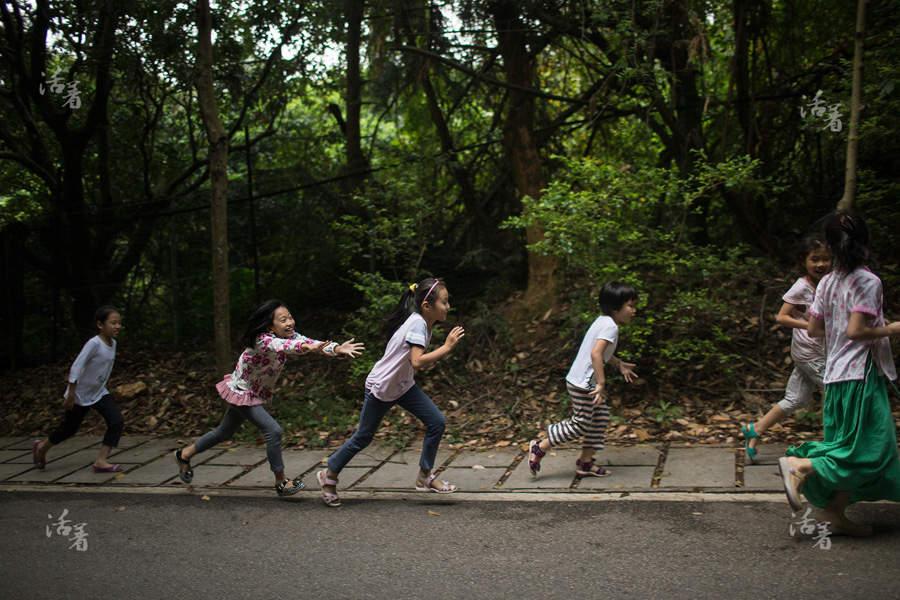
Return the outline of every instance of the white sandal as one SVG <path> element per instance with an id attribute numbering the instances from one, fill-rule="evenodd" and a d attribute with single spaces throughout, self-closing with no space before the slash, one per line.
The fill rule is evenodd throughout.
<path id="1" fill-rule="evenodd" d="M 338 507 L 342 505 L 338 495 L 326 492 L 323 487 L 326 485 L 332 485 L 337 486 L 339 480 L 333 480 L 328 478 L 325 470 L 317 471 L 316 478 L 320 486 L 325 504 L 331 507 Z"/>
<path id="2" fill-rule="evenodd" d="M 415 488 L 417 492 L 433 492 L 443 494 L 452 493 L 457 491 L 458 487 L 446 481 L 441 481 L 441 487 L 439 488 L 432 487 L 432 482 L 436 476 L 432 474 L 425 478 L 417 475 Z"/>

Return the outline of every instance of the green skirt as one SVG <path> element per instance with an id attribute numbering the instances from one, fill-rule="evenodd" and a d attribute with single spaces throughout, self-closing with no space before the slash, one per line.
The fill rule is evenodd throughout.
<path id="1" fill-rule="evenodd" d="M 900 502 L 900 456 L 898 452 L 896 428 L 892 415 L 884 378 L 869 358 L 866 368 L 867 378 L 861 381 L 847 381 L 827 385 L 823 412 L 824 441 L 804 442 L 799 447 L 791 446 L 785 455 L 811 459 L 815 473 L 807 476 L 802 487 L 802 493 L 812 505 L 826 507 L 838 491 L 852 492 L 851 502 L 885 500 Z"/>

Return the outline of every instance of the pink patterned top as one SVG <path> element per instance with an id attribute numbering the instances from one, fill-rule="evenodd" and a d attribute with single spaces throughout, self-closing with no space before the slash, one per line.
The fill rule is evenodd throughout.
<path id="1" fill-rule="evenodd" d="M 869 353 L 880 372 L 892 380 L 898 379 L 888 337 L 866 342 L 849 340 L 846 333 L 851 313 L 862 313 L 868 316 L 870 325 L 878 327 L 885 324 L 883 316 L 883 293 L 881 280 L 867 268 L 863 267 L 850 272 L 833 271 L 823 277 L 818 286 L 810 314 L 814 317 L 824 321 L 827 352 L 824 384 L 866 379 L 865 368 Z"/>
<path id="2" fill-rule="evenodd" d="M 254 348 L 246 348 L 239 358 L 233 373 L 217 384 L 216 388 L 223 399 L 232 404 L 245 406 L 260 405 L 271 405 L 273 397 L 273 389 L 289 355 L 298 355 L 306 353 L 301 348 L 301 344 L 314 344 L 322 343 L 295 332 L 292 339 L 280 338 L 270 333 L 259 334 Z"/>

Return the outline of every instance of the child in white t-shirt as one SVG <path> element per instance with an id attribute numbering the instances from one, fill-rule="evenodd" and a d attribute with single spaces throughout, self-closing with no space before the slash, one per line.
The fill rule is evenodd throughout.
<path id="1" fill-rule="evenodd" d="M 367 377 L 364 401 L 357 430 L 327 461 L 328 468 L 317 473 L 317 480 L 320 485 L 325 503 L 329 506 L 336 507 L 342 505 L 336 490 L 339 473 L 355 455 L 370 444 L 383 418 L 394 405 L 399 405 L 414 415 L 427 427 L 415 487 L 420 492 L 452 493 L 458 488 L 446 481 L 437 481 L 432 472 L 438 448 L 446 426 L 446 420 L 441 411 L 414 381 L 414 370 L 432 364 L 451 351 L 464 335 L 463 327 L 456 326 L 449 332 L 443 345 L 426 354 L 434 324 L 445 320 L 450 307 L 448 291 L 444 282 L 429 277 L 405 290 L 396 308 L 386 319 L 382 332 L 389 339 L 383 356 L 374 366 Z"/>
<path id="2" fill-rule="evenodd" d="M 84 418 L 91 409 L 96 410 L 106 422 L 107 428 L 97 458 L 93 464 L 93 471 L 100 473 L 116 473 L 124 470 L 119 464 L 111 464 L 108 460 L 110 453 L 118 444 L 124 428 L 124 419 L 116 403 L 106 387 L 114 365 L 116 350 L 116 339 L 121 328 L 121 315 L 114 307 L 106 305 L 97 309 L 95 316 L 97 335 L 88 340 L 71 367 L 63 403 L 66 412 L 63 420 L 45 440 L 34 440 L 32 448 L 33 462 L 37 469 L 45 468 L 47 453 L 51 448 L 77 433 Z"/>
<path id="3" fill-rule="evenodd" d="M 604 400 L 605 377 L 603 369 L 605 364 L 610 364 L 619 369 L 629 384 L 637 375 L 631 370 L 635 365 L 623 361 L 614 355 L 618 340 L 618 327 L 620 323 L 628 323 L 633 319 L 638 294 L 632 286 L 621 282 L 608 282 L 601 288 L 598 301 L 603 314 L 596 319 L 585 335 L 577 355 L 566 378 L 566 386 L 573 403 L 573 415 L 571 419 L 550 425 L 547 430 L 547 437 L 542 440 L 534 439 L 529 443 L 528 464 L 531 473 L 536 476 L 540 468 L 541 458 L 554 446 L 579 439 L 584 440 L 580 458 L 576 460 L 575 475 L 600 477 L 611 475 L 609 471 L 594 462 L 594 453 L 604 448 L 606 430 L 610 419 L 609 410 Z"/>
<path id="4" fill-rule="evenodd" d="M 811 338 L 807 331 L 811 308 L 819 281 L 832 269 L 832 255 L 822 235 L 810 234 L 801 240 L 798 258 L 805 274 L 799 278 L 783 297 L 784 303 L 776 318 L 778 324 L 792 328 L 791 356 L 795 366 L 786 386 L 784 398 L 775 405 L 758 421 L 742 428 L 745 445 L 746 458 L 751 464 L 756 461 L 759 437 L 771 427 L 796 411 L 808 405 L 816 388 L 824 391 L 824 379 L 826 353 L 824 338 Z"/>

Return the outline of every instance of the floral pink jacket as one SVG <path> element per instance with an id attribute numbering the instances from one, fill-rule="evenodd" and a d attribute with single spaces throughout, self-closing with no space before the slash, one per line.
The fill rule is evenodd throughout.
<path id="1" fill-rule="evenodd" d="M 246 348 L 239 359 L 232 375 L 226 375 L 225 379 L 216 386 L 222 398 L 232 404 L 248 406 L 253 405 L 271 405 L 273 397 L 273 389 L 289 355 L 298 355 L 306 353 L 301 349 L 301 344 L 315 344 L 321 342 L 296 333 L 292 339 L 280 338 L 270 333 L 260 334 L 253 348 Z"/>

